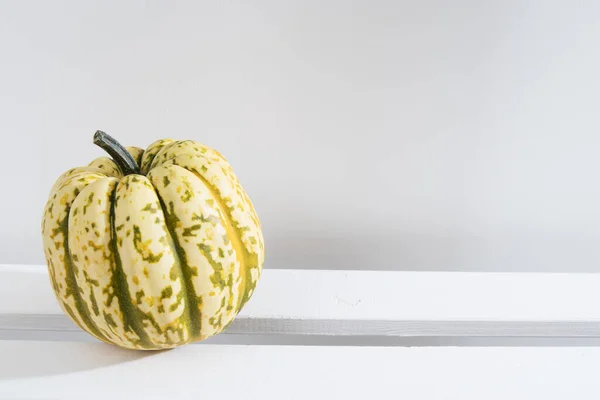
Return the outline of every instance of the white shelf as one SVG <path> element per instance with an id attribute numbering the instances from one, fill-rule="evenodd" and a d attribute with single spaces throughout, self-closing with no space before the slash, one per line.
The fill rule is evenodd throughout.
<path id="1" fill-rule="evenodd" d="M 464 337 L 483 336 L 506 337 L 600 337 L 600 274 L 482 273 L 283 270 L 266 270 L 262 274 L 256 293 L 225 334 L 266 335 L 429 337 Z M 0 332 L 3 338 L 19 338 L 23 332 L 41 332 L 28 337 L 39 339 L 47 332 L 79 332 L 78 328 L 62 313 L 53 295 L 44 266 L 2 265 L 0 269 Z"/>
<path id="2" fill-rule="evenodd" d="M 78 329 L 62 313 L 54 297 L 44 266 L 2 265 L 0 271 L 0 398 L 171 398 L 354 399 L 379 398 L 442 399 L 600 399 L 600 383 L 595 375 L 600 367 L 600 348 L 583 342 L 600 338 L 600 274 L 571 274 L 471 273 L 265 270 L 255 295 L 226 333 L 208 341 L 163 352 L 133 352 L 100 343 Z M 527 338 L 529 345 L 462 346 L 410 347 L 385 340 L 413 338 L 460 339 L 492 335 L 495 339 Z M 562 340 L 572 338 L 567 347 L 549 343 L 537 347 L 535 340 Z M 314 345 L 307 345 L 306 338 L 329 339 Z M 263 339 L 250 345 L 251 337 Z"/>

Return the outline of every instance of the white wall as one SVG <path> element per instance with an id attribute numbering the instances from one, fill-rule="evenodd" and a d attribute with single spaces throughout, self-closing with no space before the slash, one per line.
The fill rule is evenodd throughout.
<path id="1" fill-rule="evenodd" d="M 0 133 L 2 140 L 0 210 L 4 212 L 0 234 L 0 262 L 43 263 L 39 222 L 48 191 L 59 173 L 102 154 L 90 141 L 94 130 L 103 129 L 128 145 L 145 146 L 159 137 L 202 140 L 227 156 L 253 200 L 265 227 L 268 268 L 325 268 L 600 271 L 600 96 L 600 2 L 536 1 L 286 1 L 102 1 L 0 1 Z"/>

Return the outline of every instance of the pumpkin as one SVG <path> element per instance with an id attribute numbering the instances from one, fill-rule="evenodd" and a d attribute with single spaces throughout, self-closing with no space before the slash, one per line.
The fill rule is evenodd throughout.
<path id="1" fill-rule="evenodd" d="M 251 201 L 225 158 L 214 149 L 194 141 L 165 139 L 156 141 L 143 150 L 137 147 L 125 148 L 104 132 L 97 130 L 93 141 L 113 157 L 96 158 L 89 165 L 68 170 L 59 177 L 52 188 L 43 213 L 42 228 L 43 245 L 52 287 L 62 310 L 82 329 L 102 341 L 125 348 L 145 350 L 166 349 L 208 338 L 225 330 L 253 294 L 264 263 L 264 245 L 260 222 Z"/>

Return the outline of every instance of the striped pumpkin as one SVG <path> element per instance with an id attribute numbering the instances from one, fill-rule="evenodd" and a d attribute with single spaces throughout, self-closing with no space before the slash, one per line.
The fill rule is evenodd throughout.
<path id="1" fill-rule="evenodd" d="M 228 163 L 217 151 L 194 141 L 157 140 L 145 150 L 135 147 L 124 148 L 103 132 L 97 131 L 93 141 L 113 156 L 97 158 L 87 166 L 74 168 L 61 175 L 53 186 L 44 211 L 42 226 L 43 245 L 52 287 L 63 311 L 81 328 L 100 340 L 129 349 L 165 349 L 205 339 L 221 332 L 229 325 L 251 296 L 259 279 L 264 259 L 264 246 L 260 223 L 252 204 Z"/>

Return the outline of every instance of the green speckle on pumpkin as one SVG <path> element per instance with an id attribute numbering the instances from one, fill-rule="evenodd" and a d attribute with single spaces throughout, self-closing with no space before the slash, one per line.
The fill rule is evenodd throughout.
<path id="1" fill-rule="evenodd" d="M 144 298 L 145 294 L 143 290 L 140 290 L 135 293 L 136 298 L 136 304 L 142 304 L 142 299 Z"/>
<path id="2" fill-rule="evenodd" d="M 87 212 L 87 208 L 92 204 L 94 196 L 94 192 L 91 192 L 87 199 L 87 201 L 85 205 L 84 203 L 83 210 L 83 211 L 84 216 Z"/>
<path id="3" fill-rule="evenodd" d="M 162 290 L 161 295 L 161 299 L 170 298 L 173 294 L 172 286 L 169 285 Z"/>
<path id="4" fill-rule="evenodd" d="M 141 211 L 144 211 L 152 213 L 157 213 L 157 208 L 153 207 L 152 203 L 147 203 L 144 208 L 141 209 Z"/>
<path id="5" fill-rule="evenodd" d="M 117 328 L 118 327 L 112 315 L 105 312 L 103 312 L 103 315 L 105 320 L 107 324 L 108 325 L 113 328 Z"/>
<path id="6" fill-rule="evenodd" d="M 172 267 L 170 270 L 169 277 L 171 281 L 175 281 L 177 279 L 178 275 L 177 271 L 175 267 Z"/>
<path id="7" fill-rule="evenodd" d="M 133 225 L 133 242 L 135 250 L 141 255 L 143 260 L 151 263 L 155 263 L 159 262 L 165 252 L 154 254 L 148 247 L 148 243 L 144 243 L 142 240 L 142 236 L 140 228 L 138 225 Z"/>
<path id="8" fill-rule="evenodd" d="M 196 236 L 193 232 L 200 229 L 202 225 L 196 224 L 184 229 L 182 235 L 184 237 Z"/>

